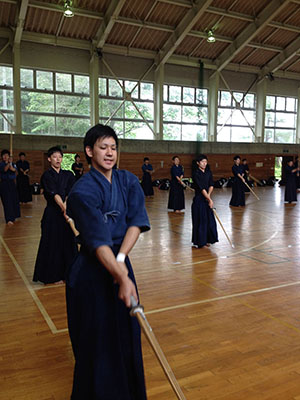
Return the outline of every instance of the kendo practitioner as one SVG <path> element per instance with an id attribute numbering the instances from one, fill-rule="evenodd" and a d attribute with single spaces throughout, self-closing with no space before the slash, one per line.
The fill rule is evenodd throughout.
<path id="1" fill-rule="evenodd" d="M 241 162 L 240 155 L 239 157 L 238 155 L 234 157 L 234 166 L 233 164 L 232 170 L 234 177 L 232 187 L 232 196 L 230 202 L 230 206 L 238 207 L 239 206 L 245 206 L 245 192 L 244 188 L 245 186 L 244 181 L 245 183 L 244 174 L 244 169 L 240 164 L 240 160 Z"/>
<path id="2" fill-rule="evenodd" d="M 296 156 L 295 163 L 295 168 L 299 169 L 297 170 L 296 179 L 297 185 L 297 189 L 300 189 L 300 167 L 299 158 L 300 157 Z"/>
<path id="3" fill-rule="evenodd" d="M 18 172 L 17 179 L 16 177 L 19 199 L 20 203 L 24 203 L 31 202 L 32 200 L 32 196 L 29 178 L 28 174 L 30 170 L 30 166 L 29 162 L 25 159 L 26 156 L 24 152 L 20 152 L 19 155 L 19 159 L 16 164 Z"/>
<path id="4" fill-rule="evenodd" d="M 84 164 L 80 163 L 80 156 L 77 154 L 76 154 L 74 159 L 75 161 L 72 165 L 72 167 L 71 167 L 75 175 L 75 177 L 76 181 L 81 178 L 82 175 L 84 170 L 83 165 Z"/>
<path id="5" fill-rule="evenodd" d="M 144 193 L 146 197 L 151 196 L 155 195 L 154 194 L 152 183 L 152 175 L 154 171 L 152 166 L 148 157 L 145 157 L 144 159 L 144 163 L 142 167 L 143 175 L 142 179 L 142 183 L 141 183 Z"/>
<path id="6" fill-rule="evenodd" d="M 297 199 L 297 184 L 296 180 L 297 176 L 296 176 L 299 169 L 294 166 L 293 160 L 289 160 L 285 168 L 285 179 L 286 177 L 285 194 L 284 201 L 290 203 L 295 201 L 296 203 Z"/>
<path id="7" fill-rule="evenodd" d="M 185 208 L 185 202 L 183 185 L 182 180 L 184 172 L 183 168 L 180 164 L 180 160 L 178 156 L 172 157 L 173 165 L 171 168 L 171 181 L 169 195 L 168 205 L 168 209 L 173 209 L 177 213 L 178 213 Z"/>
<path id="8" fill-rule="evenodd" d="M 133 271 L 128 256 L 141 232 L 148 231 L 150 227 L 144 203 L 144 195 L 137 177 L 130 172 L 113 168 L 117 161 L 117 151 L 118 139 L 114 130 L 108 126 L 98 124 L 87 132 L 84 141 L 84 150 L 91 169 L 74 186 L 67 200 L 67 212 L 74 221 L 80 233 L 81 250 L 70 267 L 67 275 L 66 288 L 68 324 L 75 360 L 72 400 L 145 400 L 146 396 L 141 348 L 140 328 L 136 319 L 130 316 L 131 295 L 138 300 L 136 284 Z"/>
<path id="9" fill-rule="evenodd" d="M 43 193 L 47 203 L 41 222 L 41 237 L 36 260 L 34 272 L 33 281 L 39 281 L 45 284 L 54 283 L 58 284 L 64 282 L 66 275 L 66 268 L 72 261 L 76 255 L 77 251 L 77 247 L 73 233 L 67 221 L 69 218 L 66 213 L 66 199 L 69 192 L 75 181 L 75 178 L 72 172 L 61 169 L 61 164 L 63 157 L 63 153 L 60 147 L 53 147 L 49 149 L 47 154 L 50 165 L 50 169 L 44 172 L 41 178 L 41 186 L 43 189 Z"/>
<path id="10" fill-rule="evenodd" d="M 244 175 L 245 182 L 249 185 L 250 185 L 249 176 L 250 172 L 249 167 L 247 163 L 247 159 L 243 158 L 241 166 L 243 167 Z M 245 185 L 244 184 L 244 189 L 245 193 L 250 193 L 250 189 Z"/>
<path id="11" fill-rule="evenodd" d="M 192 222 L 193 226 L 192 233 L 192 243 L 199 248 L 205 246 L 209 247 L 212 244 L 218 241 L 217 227 L 213 211 L 213 202 L 211 197 L 214 187 L 212 172 L 207 167 L 207 158 L 205 155 L 199 154 L 196 159 L 198 168 L 193 175 L 193 186 L 195 190 L 195 194 L 192 205 Z"/>
<path id="12" fill-rule="evenodd" d="M 0 193 L 4 211 L 5 220 L 8 225 L 12 225 L 16 219 L 20 217 L 20 211 L 19 200 L 15 180 L 16 180 L 17 166 L 13 162 L 12 158 L 8 150 L 4 149 L 1 153 L 2 162 L 0 164 L 0 180 L 1 178 L 0 187 Z"/>

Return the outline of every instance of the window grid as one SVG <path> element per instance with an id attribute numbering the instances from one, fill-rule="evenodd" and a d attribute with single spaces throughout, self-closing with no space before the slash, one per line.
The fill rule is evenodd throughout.
<path id="1" fill-rule="evenodd" d="M 153 129 L 154 121 L 154 90 L 153 83 L 119 79 L 119 81 L 126 90 L 122 89 L 118 82 L 114 79 L 105 77 L 99 77 L 99 108 L 100 122 L 105 123 L 110 119 L 110 124 L 115 130 L 119 137 L 134 139 L 154 139 L 153 133 L 147 124 Z M 143 116 L 140 115 L 130 100 L 129 94 L 134 87 L 131 97 Z"/>
<path id="2" fill-rule="evenodd" d="M 163 137 L 164 140 L 175 140 L 198 141 L 206 141 L 207 139 L 208 124 L 207 117 L 208 110 L 207 97 L 208 93 L 207 89 L 200 89 L 192 87 L 188 87 L 175 85 L 164 85 L 163 91 L 164 95 L 163 114 L 163 124 L 164 128 Z"/>
<path id="3" fill-rule="evenodd" d="M 256 102 L 255 94 L 249 93 L 245 94 L 242 92 L 233 92 L 233 96 L 230 91 L 220 90 L 218 93 L 218 106 L 217 141 L 232 142 L 254 142 L 255 138 L 253 133 L 255 128 Z"/>
<path id="4" fill-rule="evenodd" d="M 22 129 L 23 133 L 33 133 L 51 135 L 76 136 L 83 136 L 89 127 L 90 121 L 89 77 L 84 75 L 27 69 L 21 68 L 21 100 L 22 122 Z M 81 90 L 76 90 L 75 79 L 85 81 L 86 83 Z"/>
<path id="5" fill-rule="evenodd" d="M 264 141 L 267 143 L 296 143 L 296 135 L 297 113 L 298 100 L 292 97 L 278 96 L 266 96 L 265 126 L 264 133 Z"/>

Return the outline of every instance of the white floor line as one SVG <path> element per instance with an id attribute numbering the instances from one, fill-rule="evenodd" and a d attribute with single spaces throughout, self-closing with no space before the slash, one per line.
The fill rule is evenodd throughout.
<path id="1" fill-rule="evenodd" d="M 173 310 L 188 307 L 196 305 L 208 303 L 217 301 L 229 299 L 237 297 L 240 297 L 248 295 L 270 291 L 287 287 L 300 285 L 300 281 L 295 281 L 297 282 L 293 282 L 276 286 L 265 288 L 249 291 L 238 293 L 207 299 L 177 305 L 158 309 L 146 312 L 144 313 L 148 315 Z"/>
<path id="2" fill-rule="evenodd" d="M 47 312 L 34 290 L 31 286 L 27 278 L 15 258 L 6 244 L 2 236 L 0 234 L 0 241 L 5 249 L 20 276 L 23 281 L 33 300 L 44 318 L 50 329 L 53 334 L 59 333 L 62 330 L 58 330 Z"/>

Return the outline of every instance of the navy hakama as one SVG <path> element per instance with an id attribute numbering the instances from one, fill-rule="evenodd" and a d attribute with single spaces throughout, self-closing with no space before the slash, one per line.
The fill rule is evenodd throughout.
<path id="1" fill-rule="evenodd" d="M 297 172 L 292 172 L 292 170 L 296 168 L 293 166 L 289 166 L 287 165 L 285 169 L 285 176 L 286 180 L 284 201 L 289 202 L 297 201 L 297 183 L 296 178 Z"/>
<path id="2" fill-rule="evenodd" d="M 177 176 L 179 177 L 183 176 L 183 169 L 181 165 L 175 166 L 177 165 L 173 165 L 171 169 L 171 182 L 169 196 L 168 205 L 168 209 L 173 209 L 174 211 L 179 210 L 181 210 L 185 208 L 185 204 L 184 191 L 182 184 L 178 181 Z"/>
<path id="3" fill-rule="evenodd" d="M 241 206 L 245 206 L 245 188 L 246 186 L 243 181 L 239 178 L 238 174 L 242 175 L 244 174 L 244 170 L 242 166 L 233 165 L 232 169 L 233 175 L 234 173 L 234 178 L 232 186 L 232 196 L 230 201 L 230 205 L 236 207 Z"/>
<path id="4" fill-rule="evenodd" d="M 76 181 L 81 178 L 83 174 L 83 170 L 79 170 L 76 168 L 83 168 L 83 164 L 82 163 L 78 163 L 74 162 L 71 167 L 75 175 L 75 177 Z"/>
<path id="5" fill-rule="evenodd" d="M 80 235 L 82 245 L 80 252 L 70 267 L 67 275 L 66 286 L 67 307 L 69 332 L 75 358 L 74 380 L 71 400 L 145 400 L 146 396 L 139 325 L 136 319 L 130 316 L 129 310 L 118 297 L 118 286 L 106 268 L 99 262 L 94 253 L 97 248 L 105 245 L 110 246 L 116 256 L 129 226 L 138 226 L 143 232 L 150 228 L 144 205 L 144 196 L 137 178 L 126 170 L 112 170 L 112 179 L 111 183 L 97 169 L 92 169 L 82 177 L 73 188 L 68 199 L 68 213 L 74 220 Z M 134 275 L 128 257 L 125 257 L 130 279 L 135 283 Z"/>
<path id="6" fill-rule="evenodd" d="M 39 281 L 47 284 L 65 280 L 67 267 L 70 265 L 77 253 L 77 247 L 74 235 L 69 225 L 65 219 L 60 208 L 53 198 L 56 194 L 60 195 L 64 202 L 75 180 L 74 175 L 69 171 L 61 170 L 58 174 L 52 167 L 42 175 L 41 181 L 41 185 L 44 190 L 44 196 L 47 202 L 41 222 L 41 237 L 34 272 L 33 281 Z"/>
<path id="7" fill-rule="evenodd" d="M 143 174 L 142 181 L 141 183 L 145 196 L 153 196 L 154 194 L 152 183 L 152 178 L 150 173 L 145 171 L 153 171 L 153 168 L 151 164 L 145 165 L 147 164 L 143 164 L 142 168 Z"/>
<path id="8" fill-rule="evenodd" d="M 29 177 L 28 175 L 24 174 L 24 171 L 29 170 L 30 168 L 29 162 L 25 160 L 24 161 L 20 160 L 18 160 L 16 164 L 18 170 L 18 174 L 16 179 L 19 198 L 19 201 L 22 203 L 32 202 L 32 196 L 30 184 Z"/>
<path id="9" fill-rule="evenodd" d="M 6 223 L 15 221 L 15 219 L 20 217 L 20 211 L 19 200 L 15 181 L 16 177 L 16 173 L 10 170 L 5 172 L 4 169 L 7 163 L 3 161 L 0 164 L 0 175 L 1 179 L 0 186 L 0 193 L 3 206 L 5 219 Z M 16 165 L 13 166 L 16 168 Z"/>
<path id="10" fill-rule="evenodd" d="M 249 169 L 248 164 L 242 164 L 241 167 L 242 165 L 244 176 L 244 178 L 247 184 L 250 186 L 249 175 L 249 171 L 250 173 Z M 244 189 L 245 193 L 250 193 L 250 189 L 244 184 Z"/>
<path id="11" fill-rule="evenodd" d="M 193 226 L 192 237 L 192 243 L 198 247 L 202 247 L 209 243 L 212 244 L 218 241 L 217 227 L 213 211 L 209 206 L 207 201 L 205 197 L 203 196 L 202 191 L 204 188 L 208 194 L 209 186 L 213 186 L 213 179 L 211 171 L 207 169 L 203 172 L 199 169 L 193 174 L 193 180 L 195 191 L 195 195 L 193 199 L 192 208 L 192 222 Z"/>

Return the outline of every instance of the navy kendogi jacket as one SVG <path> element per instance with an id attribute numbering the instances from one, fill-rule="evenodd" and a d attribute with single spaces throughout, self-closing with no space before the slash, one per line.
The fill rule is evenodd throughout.
<path id="1" fill-rule="evenodd" d="M 140 338 L 140 329 L 136 318 L 132 318 L 124 303 L 118 297 L 118 286 L 111 275 L 95 256 L 95 250 L 100 246 L 109 246 L 116 256 L 129 226 L 138 226 L 142 232 L 150 229 L 148 217 L 145 209 L 143 192 L 136 176 L 125 170 L 112 170 L 111 184 L 105 176 L 92 167 L 74 186 L 68 198 L 67 214 L 74 219 L 76 227 L 80 233 L 81 250 L 68 272 L 66 282 L 67 307 L 69 331 L 75 358 L 75 364 L 72 400 L 92 399 L 97 400 L 145 400 L 146 396 Z M 130 279 L 135 283 L 133 271 L 128 256 L 125 261 Z"/>

